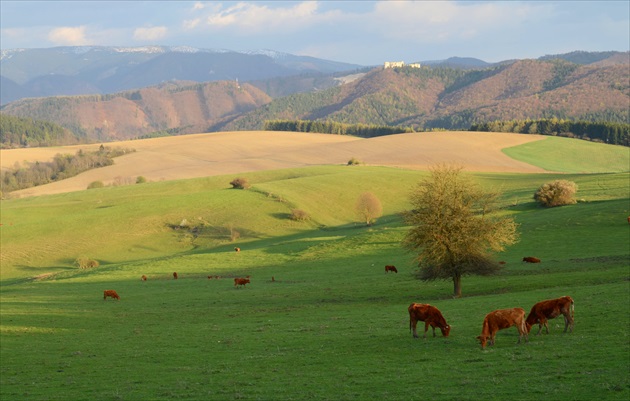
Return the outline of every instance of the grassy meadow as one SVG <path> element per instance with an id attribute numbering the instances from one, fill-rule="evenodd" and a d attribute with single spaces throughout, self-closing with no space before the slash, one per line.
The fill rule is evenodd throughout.
<path id="1" fill-rule="evenodd" d="M 0 400 L 393 400 L 426 398 L 444 400 L 522 400 L 542 397 L 553 400 L 627 400 L 630 396 L 630 224 L 630 176 L 628 172 L 602 172 L 599 158 L 583 160 L 579 172 L 570 157 L 565 166 L 541 151 L 526 161 L 564 174 L 473 173 L 473 178 L 485 187 L 502 190 L 501 211 L 519 222 L 520 241 L 495 257 L 508 263 L 499 276 L 463 278 L 463 298 L 453 299 L 451 281 L 420 282 L 414 278 L 413 256 L 399 246 L 407 230 L 398 214 L 408 207 L 408 193 L 427 172 L 383 167 L 353 166 L 324 166 L 245 173 L 253 187 L 248 190 L 230 189 L 232 175 L 142 184 L 1 201 Z M 535 302 L 570 294 L 575 300 L 575 331 L 564 335 L 562 317 L 550 321 L 550 335 L 536 336 L 533 328 L 529 343 L 517 345 L 516 328 L 499 331 L 495 345 L 482 352 L 477 340 L 485 314 L 495 309 L 520 306 L 528 311 Z M 452 328 L 450 337 L 411 338 L 407 306 L 414 301 L 438 306 Z M 563 178 L 578 183 L 577 204 L 547 210 L 536 206 L 531 196 L 542 183 Z M 368 228 L 354 214 L 354 202 L 363 191 L 371 191 L 383 202 L 384 216 Z M 77 257 L 94 258 L 102 266 L 82 271 L 72 265 Z M 287 217 L 295 207 L 311 214 L 309 222 L 294 222 Z M 251 275 L 251 285 L 235 290 L 232 277 Z M 104 289 L 116 289 L 122 300 L 101 299 Z M 540 266 L 521 263 L 523 255 L 542 258 Z M 385 264 L 396 264 L 399 274 L 384 274 Z M 199 230 L 176 228 L 184 219 Z M 539 140 L 535 143 L 543 150 L 550 144 Z M 229 237 L 236 231 L 241 236 L 233 242 Z"/>

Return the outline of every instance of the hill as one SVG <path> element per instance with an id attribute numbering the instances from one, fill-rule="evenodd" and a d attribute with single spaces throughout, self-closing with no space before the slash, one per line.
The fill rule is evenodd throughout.
<path id="1" fill-rule="evenodd" d="M 419 130 L 442 129 L 467 130 L 472 124 L 497 120 L 519 120 L 551 118 L 592 121 L 627 122 L 630 117 L 628 106 L 630 102 L 630 63 L 614 54 L 607 59 L 585 65 L 573 63 L 561 59 L 541 60 L 523 60 L 482 69 L 460 69 L 441 67 L 374 69 L 342 78 L 308 75 L 257 81 L 250 83 L 227 81 L 198 84 L 187 81 L 165 83 L 159 86 L 107 95 L 26 99 L 5 105 L 1 111 L 6 114 L 52 121 L 73 131 L 80 140 L 89 142 L 120 140 L 152 135 L 167 135 L 213 131 L 261 130 L 265 120 L 290 119 L 320 120 L 381 125 L 403 125 Z M 321 90 L 307 92 L 315 85 Z"/>
<path id="2" fill-rule="evenodd" d="M 3 49 L 0 61 L 3 85 L 0 89 L 0 104 L 6 104 L 25 97 L 39 97 L 90 94 L 107 94 L 161 84 L 172 80 L 203 82 L 226 80 L 250 81 L 309 73 L 333 73 L 341 71 L 351 71 L 361 66 L 351 64 L 267 50 L 240 52 L 218 49 L 201 49 L 189 47 L 146 46 L 140 47 L 72 46 L 38 49 Z"/>
<path id="3" fill-rule="evenodd" d="M 471 132 L 410 133 L 365 139 L 334 135 L 281 132 L 254 132 L 240 131 L 168 137 L 110 143 L 110 147 L 134 148 L 135 152 L 116 158 L 114 165 L 89 171 L 65 180 L 15 192 L 14 196 L 32 196 L 85 190 L 91 182 L 101 181 L 107 185 L 116 185 L 135 182 L 139 175 L 151 181 L 173 180 L 229 174 L 251 174 L 257 171 L 324 165 L 345 165 L 353 157 L 368 165 L 421 170 L 436 163 L 452 162 L 464 166 L 468 171 L 538 173 L 553 171 L 580 172 L 612 172 L 627 171 L 630 162 L 626 147 L 591 143 L 575 139 L 547 137 L 535 135 Z M 50 161 L 58 153 L 75 154 L 79 149 L 96 150 L 99 144 L 61 147 L 0 150 L 2 168 L 12 168 L 16 162 Z M 550 164 L 545 164 L 538 158 L 537 154 L 548 155 L 545 159 L 555 160 Z M 527 144 L 531 146 L 524 151 L 518 150 Z"/>

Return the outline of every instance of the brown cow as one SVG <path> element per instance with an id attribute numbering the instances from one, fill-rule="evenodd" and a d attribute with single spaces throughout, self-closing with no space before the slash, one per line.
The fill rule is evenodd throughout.
<path id="1" fill-rule="evenodd" d="M 173 272 L 173 277 L 174 279 L 178 279 L 178 275 L 177 272 Z"/>
<path id="2" fill-rule="evenodd" d="M 107 297 L 109 297 L 113 298 L 117 300 L 120 300 L 120 298 L 116 291 L 114 290 L 105 290 L 103 299 L 106 300 Z"/>
<path id="3" fill-rule="evenodd" d="M 450 327 L 446 322 L 441 312 L 434 306 L 427 304 L 412 303 L 408 308 L 408 310 L 410 317 L 410 331 L 413 330 L 413 337 L 418 338 L 416 329 L 418 320 L 425 322 L 424 338 L 426 339 L 426 335 L 429 325 L 433 328 L 433 335 L 435 338 L 435 328 L 439 327 L 444 337 L 448 337 L 450 332 Z"/>
<path id="4" fill-rule="evenodd" d="M 387 273 L 391 271 L 397 273 L 397 270 L 395 266 L 391 265 L 386 265 L 385 268 L 385 273 Z"/>
<path id="5" fill-rule="evenodd" d="M 523 262 L 532 263 L 541 263 L 541 260 L 539 258 L 533 257 L 524 257 L 523 260 Z"/>
<path id="6" fill-rule="evenodd" d="M 234 281 L 234 285 L 236 288 L 240 288 L 238 287 L 241 286 L 245 287 L 246 285 L 246 284 L 250 283 L 250 279 L 248 278 L 235 278 Z"/>
<path id="7" fill-rule="evenodd" d="M 548 323 L 548 319 L 552 319 L 557 317 L 562 314 L 564 316 L 565 326 L 564 333 L 568 329 L 572 332 L 574 324 L 574 300 L 569 296 L 564 296 L 556 299 L 542 301 L 535 304 L 532 308 L 526 319 L 526 324 L 528 333 L 530 332 L 533 325 L 537 323 L 539 324 L 539 330 L 537 335 L 541 335 L 542 327 L 544 326 L 547 334 L 549 334 Z"/>
<path id="8" fill-rule="evenodd" d="M 484 349 L 489 339 L 489 345 L 494 345 L 495 335 L 499 330 L 508 328 L 514 326 L 518 327 L 519 337 L 518 343 L 520 343 L 523 336 L 528 343 L 528 333 L 525 322 L 525 310 L 521 308 L 511 308 L 507 309 L 496 310 L 486 315 L 483 322 L 482 331 L 481 335 L 477 337 L 483 349 Z"/>
<path id="9" fill-rule="evenodd" d="M 240 252 L 241 249 L 239 247 L 236 247 L 234 248 L 235 252 L 238 252 L 236 253 Z"/>
<path id="10" fill-rule="evenodd" d="M 146 281 L 147 280 L 147 276 L 146 275 L 142 275 L 141 279 L 142 281 Z"/>

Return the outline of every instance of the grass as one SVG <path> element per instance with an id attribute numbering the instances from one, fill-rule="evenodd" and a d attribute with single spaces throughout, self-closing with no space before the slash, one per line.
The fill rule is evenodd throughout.
<path id="1" fill-rule="evenodd" d="M 594 173 L 617 172 L 630 172 L 630 151 L 628 147 L 590 142 L 561 137 L 550 137 L 540 141 L 533 142 L 502 150 L 504 153 L 513 158 L 551 171 L 571 173 Z"/>
<path id="2" fill-rule="evenodd" d="M 520 225 L 521 240 L 496 258 L 507 261 L 505 270 L 493 277 L 464 277 L 462 299 L 452 299 L 452 283 L 415 281 L 411 257 L 399 245 L 407 230 L 397 214 L 407 206 L 408 189 L 427 173 L 385 168 L 335 166 L 247 174 L 252 190 L 229 190 L 230 176 L 92 190 L 69 194 L 10 200 L 2 203 L 2 278 L 0 282 L 0 399 L 41 400 L 206 400 L 399 399 L 518 400 L 544 393 L 550 399 L 593 400 L 627 400 L 630 395 L 630 316 L 629 227 L 626 220 L 630 207 L 627 173 L 559 175 L 474 174 L 484 187 L 501 187 L 503 212 L 512 215 Z M 549 335 L 531 336 L 528 344 L 517 345 L 516 329 L 500 330 L 495 346 L 483 352 L 476 341 L 484 315 L 493 309 L 520 306 L 527 310 L 538 300 L 570 295 L 576 302 L 574 334 L 562 334 L 563 320 L 551 320 Z M 452 326 L 450 338 L 413 339 L 409 330 L 407 307 L 412 301 L 437 305 Z M 532 198 L 535 188 L 558 175 L 577 182 L 582 203 L 547 210 L 536 206 Z M 383 203 L 385 215 L 371 228 L 358 223 L 352 208 L 357 196 L 367 189 L 375 193 Z M 167 227 L 183 220 L 207 222 L 206 228 L 198 237 Z M 102 261 L 98 269 L 78 270 L 70 264 L 79 255 Z M 314 218 L 309 224 L 290 221 L 287 214 L 295 207 L 308 211 Z M 230 224 L 242 232 L 237 254 L 223 229 Z M 252 275 L 246 289 L 234 289 L 232 277 Z M 122 300 L 101 300 L 104 289 L 116 289 Z M 540 256 L 541 265 L 522 264 L 522 256 Z M 384 274 L 385 264 L 396 264 L 399 274 Z M 34 276 L 47 272 L 55 274 L 35 280 Z M 222 276 L 208 281 L 207 275 Z"/>

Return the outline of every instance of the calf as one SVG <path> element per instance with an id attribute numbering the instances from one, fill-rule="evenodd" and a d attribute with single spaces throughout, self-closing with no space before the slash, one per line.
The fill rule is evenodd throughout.
<path id="1" fill-rule="evenodd" d="M 395 266 L 391 265 L 386 265 L 385 268 L 385 272 L 387 273 L 391 271 L 392 272 L 397 273 L 397 270 Z"/>
<path id="2" fill-rule="evenodd" d="M 524 257 L 523 260 L 523 262 L 532 263 L 541 263 L 541 260 L 539 258 L 533 257 Z"/>
<path id="3" fill-rule="evenodd" d="M 173 277 L 174 279 L 178 279 L 178 275 L 177 272 L 173 272 Z"/>
<path id="4" fill-rule="evenodd" d="M 113 298 L 117 300 L 120 300 L 120 298 L 116 291 L 114 290 L 105 290 L 103 299 L 106 300 L 107 297 L 109 297 Z"/>
<path id="5" fill-rule="evenodd" d="M 241 249 L 239 247 L 236 247 L 234 248 L 235 252 L 238 252 L 236 253 L 240 252 Z"/>
<path id="6" fill-rule="evenodd" d="M 514 326 L 518 327 L 519 337 L 518 344 L 524 336 L 526 343 L 528 340 L 528 333 L 525 322 L 525 310 L 521 308 L 513 308 L 507 309 L 496 310 L 486 315 L 483 322 L 482 331 L 481 335 L 477 337 L 483 350 L 489 341 L 489 345 L 494 345 L 495 335 L 499 330 L 508 328 Z"/>
<path id="7" fill-rule="evenodd" d="M 146 281 L 147 279 L 146 275 L 142 275 L 141 279 L 142 281 Z"/>
<path id="8" fill-rule="evenodd" d="M 413 328 L 413 337 L 418 338 L 416 329 L 418 320 L 425 322 L 424 336 L 425 340 L 429 325 L 432 327 L 434 338 L 435 336 L 435 328 L 439 327 L 444 337 L 448 337 L 450 332 L 450 327 L 446 322 L 441 312 L 434 306 L 427 304 L 412 303 L 408 308 L 408 310 L 410 317 L 410 332 Z"/>
<path id="9" fill-rule="evenodd" d="M 537 323 L 539 324 L 539 328 L 537 335 L 541 335 L 542 327 L 544 326 L 547 334 L 549 334 L 548 323 L 548 319 L 552 319 L 557 317 L 562 314 L 564 316 L 565 326 L 564 332 L 566 332 L 568 328 L 572 333 L 574 324 L 574 300 L 569 296 L 565 296 L 555 299 L 542 301 L 535 304 L 532 308 L 526 319 L 527 332 L 529 333 L 533 325 Z"/>
<path id="10" fill-rule="evenodd" d="M 236 288 L 240 288 L 238 287 L 241 286 L 245 287 L 246 285 L 246 284 L 250 283 L 250 279 L 248 278 L 235 278 L 234 281 L 234 285 Z"/>

